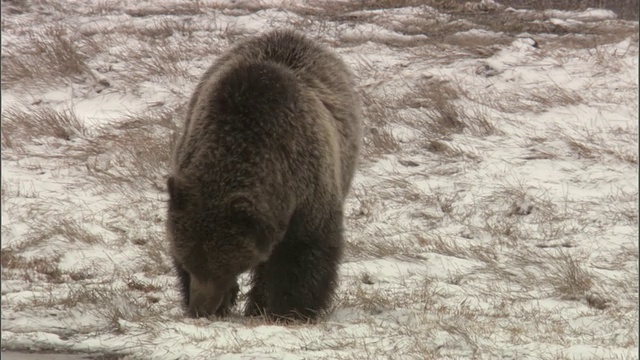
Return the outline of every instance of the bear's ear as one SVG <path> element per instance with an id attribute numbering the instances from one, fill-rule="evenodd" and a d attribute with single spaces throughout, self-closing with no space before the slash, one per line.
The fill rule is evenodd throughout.
<path id="1" fill-rule="evenodd" d="M 171 175 L 167 180 L 167 184 L 169 196 L 169 205 L 170 209 L 179 211 L 185 209 L 187 200 L 187 195 L 186 188 L 184 182 L 175 176 Z"/>

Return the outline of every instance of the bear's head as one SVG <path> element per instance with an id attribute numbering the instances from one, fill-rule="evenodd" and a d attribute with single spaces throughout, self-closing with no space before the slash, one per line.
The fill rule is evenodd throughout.
<path id="1" fill-rule="evenodd" d="M 168 178 L 169 203 L 166 228 L 175 262 L 190 275 L 188 303 L 189 313 L 193 316 L 205 316 L 215 314 L 223 305 L 236 283 L 236 276 L 267 260 L 278 237 L 279 232 L 274 225 L 268 209 L 255 198 L 246 193 L 240 192 L 226 194 L 214 193 L 208 186 L 173 175 Z"/>

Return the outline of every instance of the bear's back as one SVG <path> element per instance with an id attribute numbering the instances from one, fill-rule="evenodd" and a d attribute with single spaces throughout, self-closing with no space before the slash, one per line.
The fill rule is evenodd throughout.
<path id="1" fill-rule="evenodd" d="M 187 168 L 197 152 L 202 150 L 203 145 L 215 143 L 214 150 L 218 152 L 237 153 L 243 146 L 247 155 L 238 160 L 248 165 L 258 166 L 270 149 L 279 148 L 281 157 L 272 161 L 299 162 L 289 167 L 293 169 L 314 166 L 299 163 L 325 162 L 326 167 L 338 167 L 331 170 L 331 178 L 337 181 L 342 194 L 346 194 L 351 181 L 360 145 L 361 123 L 358 101 L 353 90 L 352 77 L 345 64 L 332 52 L 293 31 L 274 31 L 264 35 L 243 41 L 225 53 L 205 72 L 192 97 L 188 107 L 184 133 L 178 142 L 174 156 L 174 169 Z M 302 170 L 298 172 L 311 178 L 317 175 Z"/>

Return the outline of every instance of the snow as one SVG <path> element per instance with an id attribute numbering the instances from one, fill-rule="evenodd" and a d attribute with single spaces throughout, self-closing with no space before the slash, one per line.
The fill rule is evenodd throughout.
<path id="1" fill-rule="evenodd" d="M 121 355 L 134 359 L 283 359 L 564 358 L 587 359 L 638 358 L 638 24 L 619 20 L 610 10 L 563 11 L 547 9 L 536 19 L 586 34 L 509 33 L 479 25 L 430 6 L 366 9 L 353 2 L 228 1 L 88 1 L 62 2 L 49 0 L 14 13 L 3 3 L 2 296 L 2 343 L 3 349 Z M 164 239 L 166 154 L 173 126 L 183 121 L 177 107 L 184 105 L 204 68 L 237 39 L 277 27 L 296 28 L 334 49 L 353 70 L 365 104 L 366 125 L 363 154 L 346 207 L 346 254 L 340 269 L 340 286 L 333 309 L 317 324 L 278 325 L 234 314 L 224 319 L 189 319 L 183 314 Z M 84 54 L 92 75 L 4 83 L 6 64 L 31 45 L 30 38 L 50 26 L 60 26 Z M 23 139 L 7 125 L 6 109 L 43 109 L 72 110 L 86 128 L 65 140 L 51 135 Z M 592 35 L 600 27 L 627 35 L 583 46 L 571 43 Z M 463 128 L 438 127 L 436 109 L 453 108 Z M 491 0 L 467 6 L 468 11 L 506 11 L 515 16 L 534 12 L 504 8 Z M 170 63 L 170 75 L 156 71 L 155 55 Z M 388 149 L 376 142 L 385 133 L 395 142 Z M 168 116 L 150 125 L 142 116 L 156 117 L 163 110 Z M 248 291 L 248 277 L 239 278 L 242 292 Z"/>
<path id="2" fill-rule="evenodd" d="M 584 11 L 571 11 L 549 10 L 545 11 L 543 14 L 547 16 L 559 19 L 566 20 L 574 20 L 587 22 L 594 21 L 608 20 L 617 18 L 616 14 L 610 10 L 590 8 Z"/>

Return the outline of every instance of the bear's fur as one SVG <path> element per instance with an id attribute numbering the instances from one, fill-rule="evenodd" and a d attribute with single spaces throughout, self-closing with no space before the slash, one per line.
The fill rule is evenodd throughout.
<path id="1" fill-rule="evenodd" d="M 191 316 L 225 315 L 234 304 L 238 290 L 237 275 L 252 270 L 252 285 L 245 310 L 246 315 L 264 314 L 277 318 L 314 319 L 330 305 L 336 287 L 338 267 L 343 249 L 343 204 L 352 180 L 361 142 L 361 119 L 359 101 L 353 90 L 353 78 L 346 66 L 334 53 L 296 32 L 286 30 L 272 32 L 243 41 L 221 56 L 203 75 L 189 103 L 183 131 L 174 149 L 171 173 L 167 182 L 169 195 L 167 230 L 173 258 L 186 308 Z"/>

